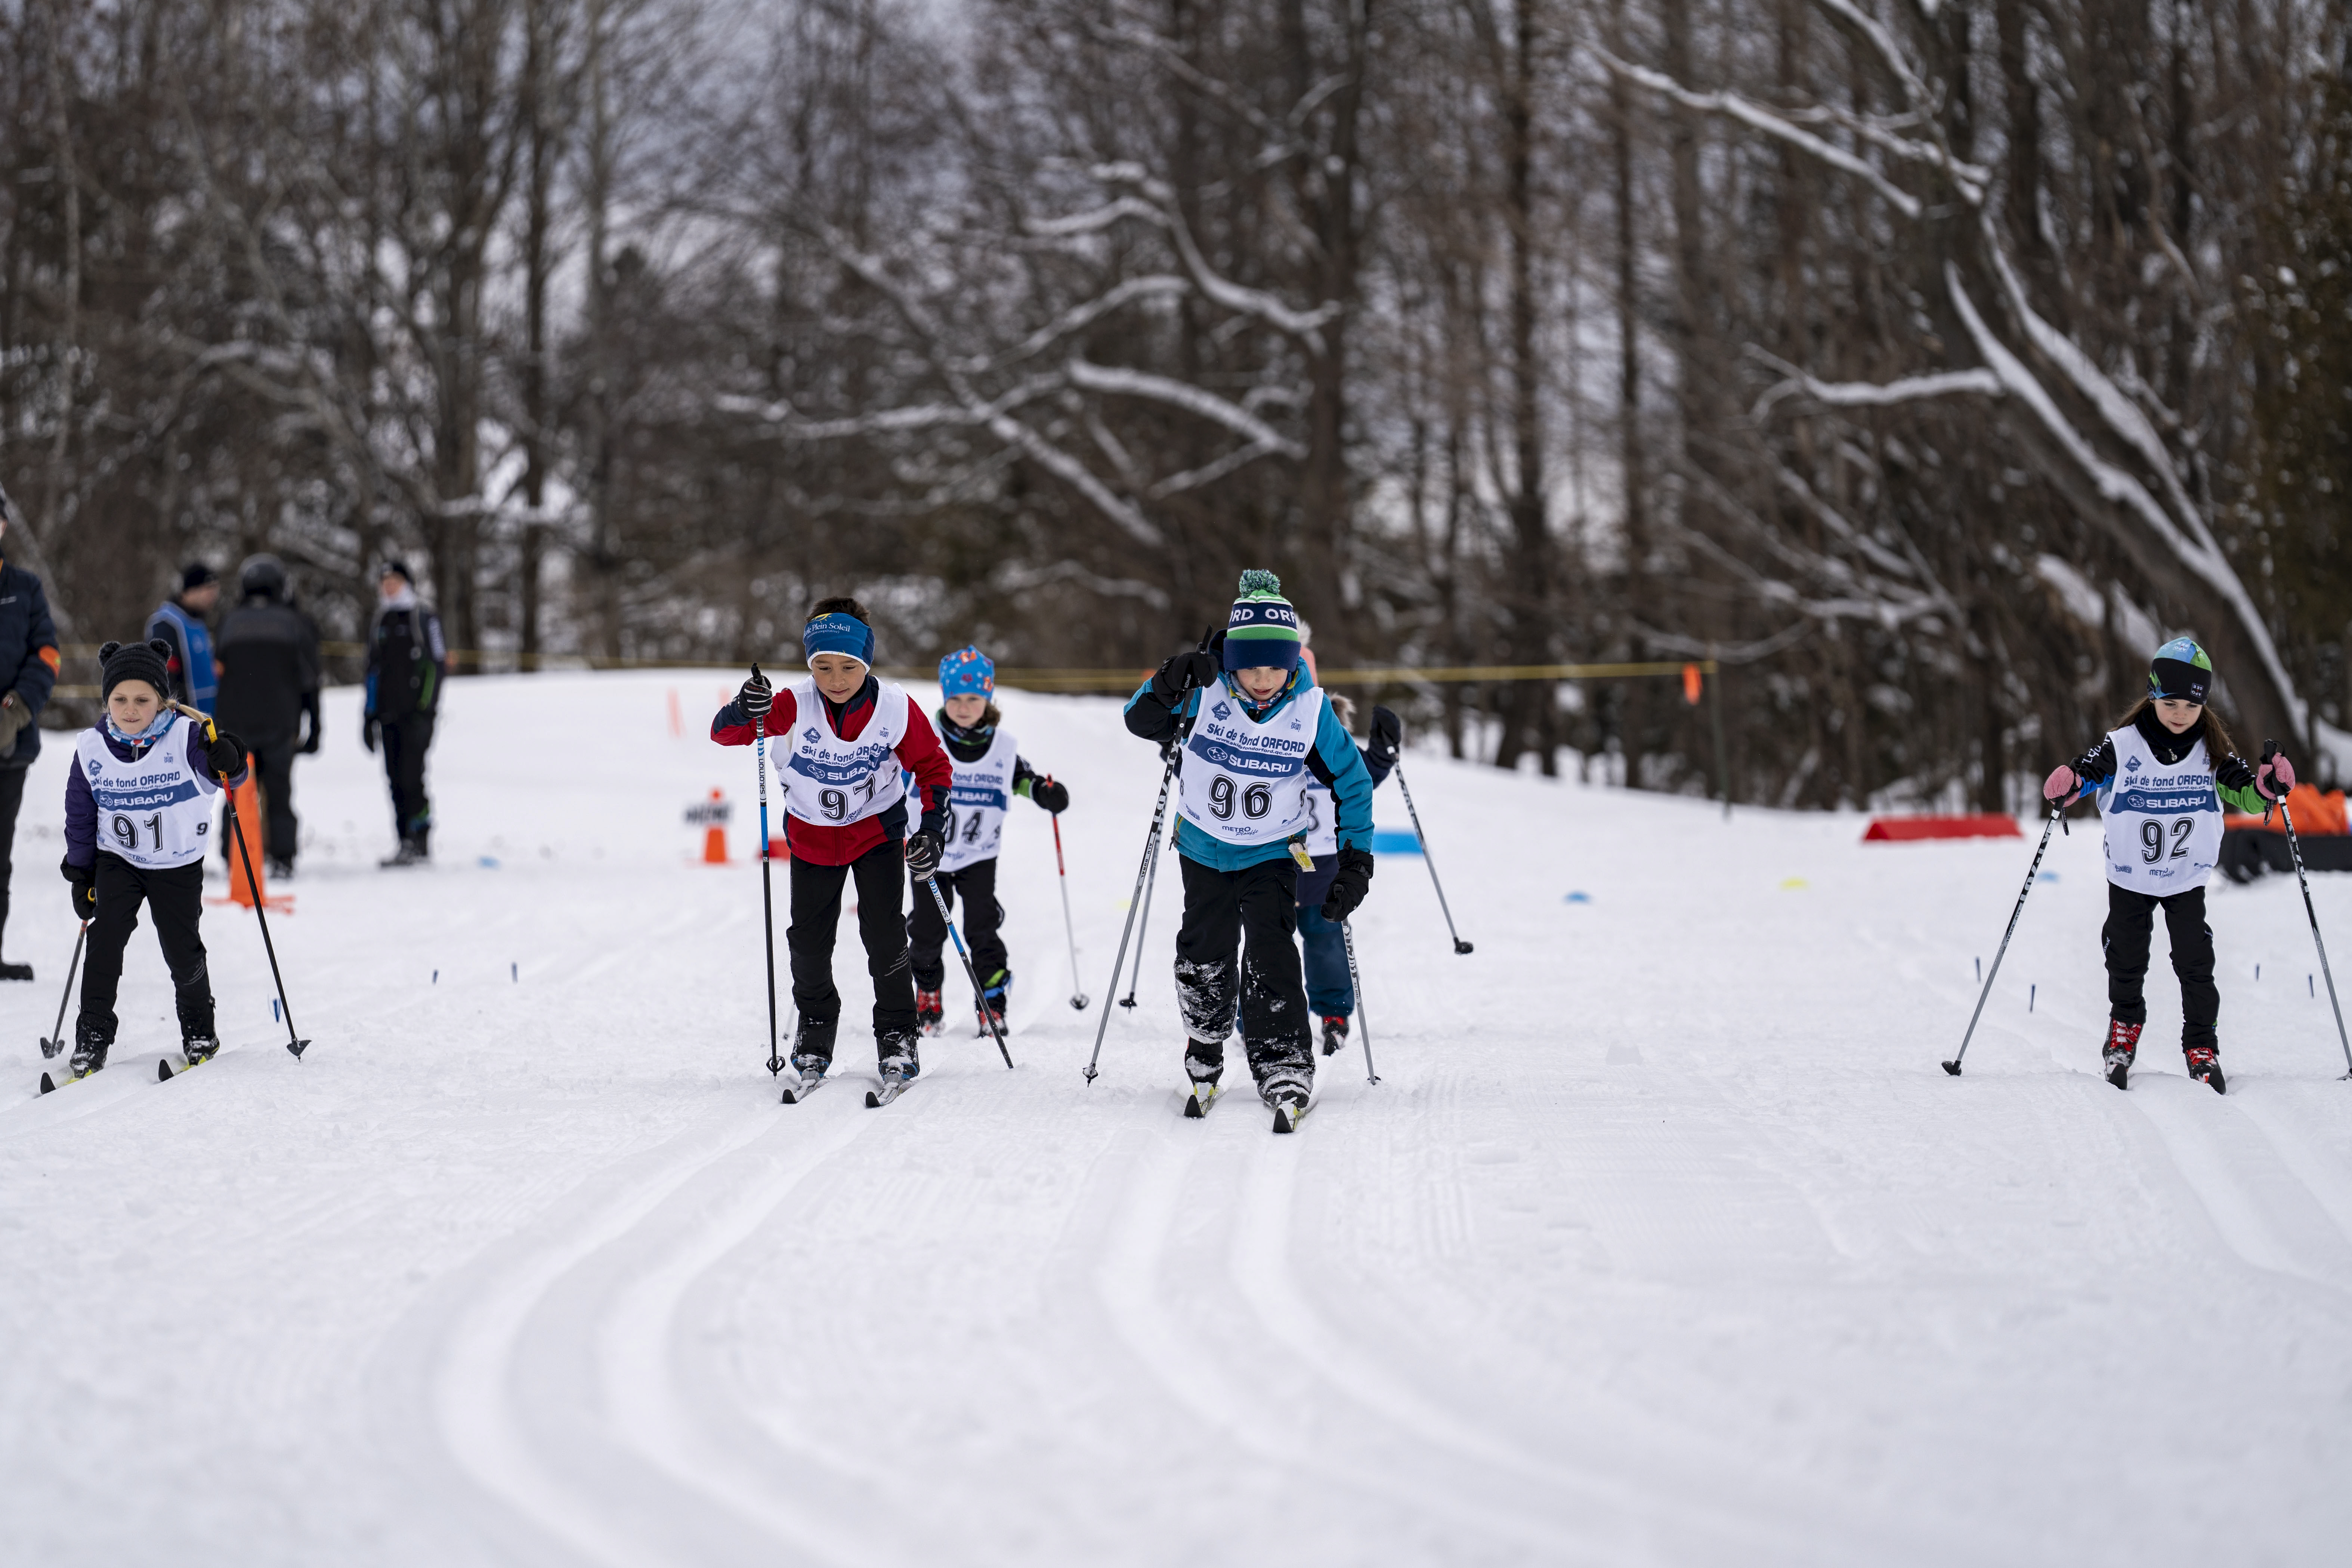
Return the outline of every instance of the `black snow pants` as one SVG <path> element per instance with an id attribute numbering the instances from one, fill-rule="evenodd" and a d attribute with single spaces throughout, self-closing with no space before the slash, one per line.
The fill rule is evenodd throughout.
<path id="1" fill-rule="evenodd" d="M 802 1049 L 830 1060 L 842 1003 L 833 977 L 832 962 L 845 881 L 855 875 L 858 921 L 876 994 L 872 1016 L 878 1057 L 912 1053 L 917 1026 L 902 894 L 906 881 L 901 841 L 887 838 L 847 865 L 817 865 L 794 857 L 790 863 L 790 923 L 786 935 L 791 963 L 793 999 L 803 1023 Z"/>
<path id="2" fill-rule="evenodd" d="M 1223 1068 L 1224 1041 L 1233 1030 L 1238 1010 L 1246 1059 L 1262 1095 L 1278 1087 L 1312 1088 L 1313 1056 L 1299 954 L 1295 940 L 1298 868 L 1286 857 L 1226 873 L 1180 856 L 1184 891 L 1184 915 L 1177 939 L 1176 985 L 1188 1040 L 1187 1073 L 1196 1080 L 1213 1078 Z"/>
<path id="3" fill-rule="evenodd" d="M 2211 931 L 2207 922 L 2203 887 L 2165 897 L 2141 893 L 2108 884 L 2110 912 L 2102 931 L 2112 1017 L 2127 1024 L 2143 1024 L 2147 1016 L 2143 986 L 2149 965 L 2155 910 L 2162 905 L 2170 940 L 2172 966 L 2181 984 L 2184 1016 L 2182 1047 L 2216 1047 L 2220 996 L 2214 978 L 2215 952 Z"/>
<path id="4" fill-rule="evenodd" d="M 1004 911 L 994 892 L 998 861 L 992 858 L 971 864 L 957 872 L 937 872 L 936 883 L 951 914 L 955 910 L 960 892 L 962 897 L 961 931 L 984 989 L 1009 982 L 1008 953 L 1000 931 Z M 946 926 L 929 890 L 919 879 L 910 879 L 911 906 L 908 920 L 914 982 L 919 989 L 937 992 L 943 987 L 947 969 L 944 949 L 949 941 Z"/>
<path id="5" fill-rule="evenodd" d="M 425 784 L 425 757 L 433 738 L 436 716 L 433 712 L 413 712 L 393 717 L 380 717 L 381 743 L 398 836 L 404 840 L 425 840 L 432 825 L 431 808 Z"/>
<path id="6" fill-rule="evenodd" d="M 164 959 L 174 985 L 177 1013 L 184 1039 L 215 1037 L 215 1001 L 210 988 L 205 950 L 200 932 L 204 868 L 201 859 L 166 869 L 143 869 L 102 848 L 97 855 L 95 872 L 96 910 L 89 928 L 76 1034 L 112 1043 L 119 1024 L 114 1009 L 127 944 L 138 923 L 138 911 L 142 901 L 150 909 Z"/>
<path id="7" fill-rule="evenodd" d="M 264 822 L 245 824 L 262 847 L 261 852 L 270 859 L 293 863 L 299 844 L 299 822 L 292 805 L 292 766 L 298 749 L 296 734 L 261 739 L 247 738 L 264 816 Z M 235 838 L 221 828 L 220 854 L 231 877 L 243 879 Z"/>
<path id="8" fill-rule="evenodd" d="M 12 875 L 12 857 L 14 834 L 26 784 L 28 769 L 23 766 L 0 766 L 0 931 L 5 931 L 9 907 L 9 884 Z"/>

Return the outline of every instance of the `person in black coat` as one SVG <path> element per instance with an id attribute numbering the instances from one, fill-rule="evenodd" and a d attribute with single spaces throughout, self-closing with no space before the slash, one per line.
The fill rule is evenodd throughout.
<path id="1" fill-rule="evenodd" d="M 315 624 L 290 602 L 285 568 L 276 556 L 262 554 L 247 558 L 239 570 L 240 602 L 223 617 L 214 650 L 222 668 L 216 710 L 218 726 L 242 736 L 254 756 L 266 820 L 266 850 L 271 877 L 290 877 L 298 850 L 299 824 L 292 804 L 291 767 L 294 755 L 317 752 L 320 742 L 320 654 Z M 224 858 L 234 851 L 224 840 Z"/>
<path id="2" fill-rule="evenodd" d="M 440 692 L 448 674 L 447 652 L 438 617 L 418 599 L 408 567 L 396 558 L 385 563 L 379 583 L 381 605 L 370 636 L 362 742 L 373 752 L 381 742 L 399 839 L 398 851 L 380 864 L 386 868 L 411 867 L 428 860 L 432 815 L 425 783 L 425 759 L 432 740 Z"/>
<path id="3" fill-rule="evenodd" d="M 39 577 L 0 558 L 0 931 L 5 931 L 14 834 L 28 768 L 40 751 L 39 718 L 55 685 L 61 657 L 55 628 Z M 29 981 L 35 978 L 30 964 L 0 963 L 0 980 Z M 0 552 L 5 552 L 5 534 L 15 517 L 6 491 L 0 488 Z"/>

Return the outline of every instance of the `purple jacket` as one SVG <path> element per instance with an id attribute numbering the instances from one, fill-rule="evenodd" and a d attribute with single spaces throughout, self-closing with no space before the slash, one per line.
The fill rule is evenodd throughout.
<path id="1" fill-rule="evenodd" d="M 66 795 L 66 864 L 77 867 L 93 866 L 96 853 L 97 809 L 93 795 L 79 765 L 69 770 Z M 202 729 L 176 714 L 159 716 L 160 730 L 154 745 L 184 744 L 187 761 L 197 776 L 200 790 L 215 794 L 220 787 L 209 764 L 206 740 Z M 127 746 L 106 734 L 102 725 L 96 727 L 104 743 L 118 760 L 135 763 L 144 756 L 152 746 Z M 242 783 L 247 771 L 241 759 L 237 773 L 228 781 L 232 788 Z"/>

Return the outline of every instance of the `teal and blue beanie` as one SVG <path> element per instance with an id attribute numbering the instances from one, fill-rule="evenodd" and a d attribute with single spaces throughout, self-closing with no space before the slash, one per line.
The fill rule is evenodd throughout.
<path id="1" fill-rule="evenodd" d="M 1282 596 L 1279 578 L 1270 571 L 1253 569 L 1241 574 L 1238 595 L 1229 616 L 1223 653 L 1223 668 L 1228 671 L 1264 666 L 1294 670 L 1299 664 L 1302 638 L 1298 618 L 1293 605 Z"/>
<path id="2" fill-rule="evenodd" d="M 943 699 L 974 695 L 991 697 L 994 689 L 994 667 L 992 661 L 974 646 L 969 645 L 942 658 L 938 673 Z"/>
<path id="3" fill-rule="evenodd" d="M 2213 667 L 2208 655 L 2192 638 L 2179 637 L 2168 642 L 2154 654 L 2148 671 L 2149 696 L 2153 699 L 2173 699 L 2204 705 L 2213 676 Z"/>
<path id="4" fill-rule="evenodd" d="M 811 619 L 804 628 L 802 640 L 806 659 L 811 662 L 821 653 L 845 654 L 870 667 L 874 664 L 875 637 L 870 626 L 855 616 L 840 612 L 834 612 Z"/>

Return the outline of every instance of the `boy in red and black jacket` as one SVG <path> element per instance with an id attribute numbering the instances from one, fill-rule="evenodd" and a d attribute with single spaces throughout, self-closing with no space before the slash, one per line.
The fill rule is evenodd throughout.
<path id="1" fill-rule="evenodd" d="M 802 637 L 810 676 L 777 690 L 761 675 L 749 679 L 712 721 L 711 738 L 722 745 L 752 745 L 763 722 L 781 789 L 791 862 L 788 946 L 798 1024 L 791 1061 L 803 1078 L 821 1076 L 831 1065 L 841 1005 L 831 963 L 844 881 L 855 874 L 860 930 L 875 989 L 873 1017 L 879 1068 L 887 1084 L 917 1076 L 919 1035 L 902 897 L 907 872 L 919 879 L 937 869 L 954 772 L 932 723 L 900 687 L 873 676 L 874 637 L 866 610 L 854 598 L 835 597 L 816 604 Z M 915 796 L 908 795 L 901 773 L 913 774 Z"/>

